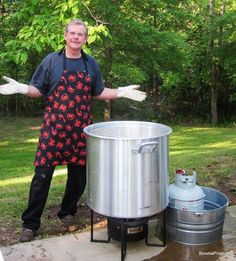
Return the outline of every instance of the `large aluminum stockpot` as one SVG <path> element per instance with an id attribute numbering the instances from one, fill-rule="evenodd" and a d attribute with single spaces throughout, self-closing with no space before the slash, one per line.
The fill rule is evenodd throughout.
<path id="1" fill-rule="evenodd" d="M 169 144 L 168 146 L 169 134 L 173 131 L 170 127 L 160 124 L 150 122 L 132 121 L 112 121 L 108 122 L 97 123 L 86 127 L 84 131 L 87 135 L 87 178 L 88 182 L 87 187 L 88 191 L 87 198 L 87 202 L 89 207 L 96 212 L 106 216 L 120 218 L 140 218 L 154 215 L 165 209 L 169 203 L 169 177 L 168 173 L 169 163 Z"/>

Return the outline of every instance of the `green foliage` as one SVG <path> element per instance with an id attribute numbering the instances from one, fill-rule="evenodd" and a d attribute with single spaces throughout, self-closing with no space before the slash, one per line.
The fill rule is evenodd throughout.
<path id="1" fill-rule="evenodd" d="M 142 1 L 138 0 L 111 1 L 97 0 L 92 1 L 60 0 L 44 1 L 33 0 L 25 1 L 5 1 L 5 12 L 2 17 L 0 30 L 2 39 L 0 43 L 1 50 L 0 57 L 0 75 L 6 74 L 23 82 L 27 82 L 43 57 L 49 52 L 60 49 L 64 45 L 63 30 L 66 23 L 74 17 L 83 19 L 89 26 L 89 45 L 85 46 L 86 51 L 97 59 L 101 67 L 105 81 L 110 86 L 128 85 L 134 83 L 140 83 L 150 96 L 153 111 L 162 111 L 162 108 L 167 110 L 166 115 L 178 115 L 181 119 L 192 113 L 192 117 L 201 118 L 208 121 L 211 116 L 211 102 L 213 88 L 218 96 L 217 101 L 219 118 L 230 121 L 236 120 L 234 114 L 236 106 L 235 94 L 236 90 L 235 59 L 236 48 L 235 39 L 235 4 L 231 1 L 214 1 L 213 13 L 210 14 L 208 1 L 201 0 L 193 1 L 167 0 L 169 1 L 155 0 Z M 39 101 L 31 101 L 13 97 L 4 98 L 0 97 L 0 109 L 4 114 L 21 108 L 23 112 L 29 102 L 30 109 L 33 103 L 37 108 L 42 108 Z M 213 64 L 217 69 L 214 84 L 212 70 Z"/>
<path id="2" fill-rule="evenodd" d="M 36 1 L 26 0 L 18 10 L 7 17 L 6 21 L 12 24 L 16 22 L 20 23 L 20 28 L 15 38 L 12 39 L 6 42 L 5 47 L 7 47 L 6 52 L 1 53 L 0 57 L 14 61 L 17 64 L 25 64 L 28 60 L 30 52 L 39 53 L 43 52 L 45 49 L 55 51 L 61 49 L 64 45 L 64 40 L 63 31 L 65 24 L 69 22 L 73 17 L 76 18 L 83 13 L 83 6 L 80 1 L 71 0 L 66 2 L 58 0 L 50 1 Z M 90 43 L 100 39 L 100 34 L 107 36 L 108 33 L 104 25 L 101 24 L 96 26 L 88 26 L 90 38 Z M 12 55 L 8 55 L 10 51 Z"/>
<path id="3" fill-rule="evenodd" d="M 130 83 L 137 84 L 141 84 L 147 81 L 148 77 L 139 67 L 132 64 L 124 63 L 126 64 L 114 63 L 112 66 L 111 76 L 113 84 L 113 86 L 122 86 L 126 84 L 127 84 L 127 79 Z"/>

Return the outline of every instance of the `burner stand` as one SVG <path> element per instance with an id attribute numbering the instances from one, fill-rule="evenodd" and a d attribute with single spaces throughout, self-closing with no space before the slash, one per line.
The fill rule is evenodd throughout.
<path id="1" fill-rule="evenodd" d="M 91 234 L 90 241 L 92 242 L 105 243 L 109 243 L 111 239 L 112 238 L 121 242 L 121 261 L 124 261 L 126 254 L 127 246 L 127 242 L 131 241 L 135 241 L 133 240 L 127 240 L 128 232 L 129 229 L 132 229 L 138 226 L 143 226 L 144 230 L 144 236 L 146 245 L 150 246 L 165 247 L 166 243 L 166 212 L 165 210 L 158 214 L 151 217 L 147 217 L 139 219 L 118 219 L 114 218 L 106 217 L 108 222 L 108 227 L 109 227 L 109 220 L 112 220 L 112 224 L 116 226 L 118 231 L 120 232 L 120 234 L 118 238 L 114 238 L 114 237 L 109 230 L 109 228 L 108 229 L 108 238 L 105 240 L 98 239 L 94 239 L 93 227 L 94 223 L 93 220 L 94 212 L 91 208 Z M 162 228 L 162 234 L 161 236 L 162 240 L 162 244 L 150 243 L 148 239 L 148 234 L 149 220 L 152 218 L 156 217 L 158 224 L 158 220 L 160 220 L 162 224 L 160 224 Z M 140 239 L 134 240 L 136 241 L 142 239 L 141 237 Z"/>

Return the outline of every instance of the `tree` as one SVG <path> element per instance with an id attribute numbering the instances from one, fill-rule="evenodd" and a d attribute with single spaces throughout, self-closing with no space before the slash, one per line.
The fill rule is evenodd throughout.
<path id="1" fill-rule="evenodd" d="M 105 79 L 109 86 L 121 86 L 129 83 L 135 81 L 135 83 L 141 83 L 141 88 L 145 89 L 151 96 L 155 96 L 156 100 L 160 97 L 161 85 L 162 81 L 167 86 L 170 82 L 173 87 L 173 80 L 177 85 L 178 77 L 182 68 L 188 64 L 188 47 L 184 36 L 178 33 L 172 28 L 164 26 L 169 18 L 164 16 L 165 20 L 157 21 L 156 16 L 163 11 L 166 6 L 165 2 L 157 1 L 111 1 L 109 6 L 106 1 L 98 0 L 90 3 L 89 7 L 95 16 L 99 16 L 102 20 L 106 21 L 111 40 L 107 39 L 104 42 L 104 46 L 98 46 L 99 42 L 95 43 L 94 48 L 103 49 L 102 53 L 99 52 L 100 61 L 105 72 Z M 172 78 L 172 82 L 168 79 Z"/>
<path id="2" fill-rule="evenodd" d="M 229 0 L 196 0 L 173 0 L 149 0 L 145 1 L 137 0 L 113 0 L 75 1 L 53 0 L 49 1 L 27 0 L 23 1 L 5 1 L 1 9 L 3 13 L 1 24 L 1 42 L 0 67 L 1 74 L 8 74 L 19 80 L 28 80 L 39 62 L 48 52 L 60 49 L 63 45 L 63 27 L 72 17 L 78 17 L 87 22 L 89 29 L 89 44 L 85 49 L 98 60 L 107 86 L 114 88 L 132 83 L 141 83 L 141 90 L 146 90 L 149 94 L 146 101 L 138 105 L 129 101 L 112 101 L 111 107 L 121 112 L 120 116 L 122 117 L 126 108 L 131 108 L 142 114 L 141 118 L 147 120 L 158 120 L 161 113 L 163 117 L 197 118 L 210 119 L 214 125 L 220 119 L 231 119 L 230 110 L 234 109 L 236 100 L 235 77 L 235 46 L 235 4 Z M 18 96 L 12 97 L 0 97 L 1 101 L 0 106 L 1 110 L 16 108 L 35 107 L 36 101 L 30 101 Z M 107 118 L 110 114 L 110 105 L 107 102 Z M 3 106 L 4 102 L 9 106 Z M 130 115 L 134 116 L 133 110 Z"/>

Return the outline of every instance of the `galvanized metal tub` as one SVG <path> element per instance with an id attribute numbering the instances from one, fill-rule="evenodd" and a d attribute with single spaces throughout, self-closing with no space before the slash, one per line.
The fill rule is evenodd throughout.
<path id="1" fill-rule="evenodd" d="M 168 206 L 169 202 L 169 177 L 168 173 L 169 163 L 168 159 L 169 155 L 168 137 L 172 130 L 167 126 L 160 124 L 150 122 L 132 121 L 112 121 L 108 122 L 97 123 L 86 127 L 84 131 L 87 135 L 87 203 L 89 207 L 98 213 L 109 217 L 124 218 L 139 218 L 151 216 L 160 212 Z"/>
<path id="2" fill-rule="evenodd" d="M 200 212 L 185 211 L 176 209 L 171 207 L 167 207 L 167 227 L 168 237 L 173 240 L 180 243 L 190 245 L 206 245 L 211 244 L 220 240 L 222 236 L 223 227 L 226 208 L 228 205 L 228 199 L 226 195 L 218 190 L 206 187 L 201 187 L 205 194 L 204 206 L 204 210 Z"/>

